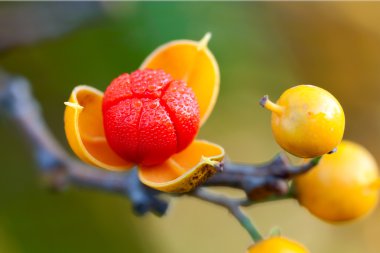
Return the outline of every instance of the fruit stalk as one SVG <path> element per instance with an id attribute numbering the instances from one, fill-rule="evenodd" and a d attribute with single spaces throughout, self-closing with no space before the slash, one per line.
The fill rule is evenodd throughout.
<path id="1" fill-rule="evenodd" d="M 263 107 L 275 113 L 280 116 L 283 112 L 284 111 L 284 107 L 270 101 L 268 95 L 266 95 L 260 100 L 259 104 Z"/>
<path id="2" fill-rule="evenodd" d="M 261 241 L 263 238 L 259 231 L 251 221 L 244 213 L 240 208 L 241 204 L 245 202 L 243 201 L 235 200 L 224 196 L 219 194 L 214 194 L 205 190 L 201 188 L 197 188 L 192 194 L 192 196 L 217 205 L 222 206 L 229 210 L 229 211 L 239 222 L 242 226 L 249 234 L 255 243 L 256 242 Z"/>

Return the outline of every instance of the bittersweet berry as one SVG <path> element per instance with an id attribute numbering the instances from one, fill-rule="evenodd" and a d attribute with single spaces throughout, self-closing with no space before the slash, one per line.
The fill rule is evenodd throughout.
<path id="1" fill-rule="evenodd" d="M 338 147 L 337 152 L 333 154 L 323 156 L 318 165 L 305 174 L 300 176 L 295 179 L 295 184 L 298 201 L 314 215 L 323 220 L 330 222 L 339 222 L 352 220 L 364 216 L 373 210 L 377 203 L 379 195 L 379 174 L 376 162 L 370 152 L 360 145 L 349 141 L 344 140 Z"/>
<path id="2" fill-rule="evenodd" d="M 299 85 L 286 90 L 280 97 L 277 103 L 272 103 L 266 95 L 260 102 L 262 106 L 272 111 L 272 131 L 277 142 L 284 150 L 298 157 L 309 158 L 320 156 L 335 149 L 342 140 L 345 126 L 345 117 L 342 107 L 332 94 L 321 88 L 311 85 Z"/>
<path id="3" fill-rule="evenodd" d="M 81 85 L 74 88 L 66 105 L 64 118 L 65 132 L 70 146 L 76 155 L 83 161 L 91 165 L 114 171 L 125 171 L 137 167 L 139 179 L 146 186 L 165 192 L 189 192 L 215 174 L 220 167 L 224 157 L 224 149 L 219 145 L 203 140 L 193 140 L 199 129 L 210 115 L 217 98 L 220 82 L 218 65 L 213 55 L 206 46 L 211 37 L 208 32 L 201 41 L 183 40 L 172 41 L 160 46 L 147 57 L 138 71 L 131 74 L 123 74 L 112 82 L 105 93 L 91 86 Z"/>
<path id="4" fill-rule="evenodd" d="M 180 80 L 175 80 L 168 74 L 161 70 L 143 69 L 145 70 L 138 70 L 130 74 L 125 73 L 113 80 L 106 90 L 104 96 L 102 110 L 105 135 L 110 146 L 119 156 L 126 160 L 146 166 L 151 166 L 159 164 L 163 162 L 174 154 L 183 150 L 193 141 L 198 131 L 200 122 L 199 106 L 191 88 L 187 86 L 185 82 Z"/>

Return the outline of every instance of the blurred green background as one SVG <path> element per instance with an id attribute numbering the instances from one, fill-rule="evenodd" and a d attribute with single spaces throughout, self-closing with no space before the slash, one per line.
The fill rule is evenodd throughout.
<path id="1" fill-rule="evenodd" d="M 149 53 L 158 46 L 173 39 L 200 39 L 208 30 L 214 34 L 209 46 L 217 58 L 221 71 L 221 90 L 214 112 L 200 132 L 200 137 L 221 144 L 233 161 L 259 163 L 269 160 L 280 150 L 272 137 L 270 126 L 270 114 L 258 106 L 258 99 L 266 93 L 275 99 L 287 88 L 297 84 L 308 83 L 323 87 L 334 94 L 345 109 L 347 124 L 345 137 L 365 145 L 380 162 L 380 100 L 380 2 L 182 2 L 116 2 L 100 4 L 106 14 L 63 36 L 12 49 L 0 54 L 0 67 L 12 73 L 24 75 L 32 82 L 34 93 L 41 103 L 46 120 L 61 143 L 67 147 L 63 129 L 63 102 L 67 100 L 72 88 L 79 84 L 89 84 L 103 90 L 112 79 L 121 73 L 135 70 Z M 149 215 L 141 218 L 133 215 L 128 201 L 119 196 L 73 188 L 61 194 L 55 194 L 44 189 L 29 153 L 22 139 L 6 119 L 0 118 L 0 176 L 0 252 L 17 253 L 152 252 L 179 253 L 244 252 L 251 242 L 249 236 L 224 209 L 187 197 L 175 199 L 167 216 L 160 218 Z M 293 200 L 252 207 L 246 210 L 265 234 L 274 226 L 280 226 L 284 234 L 303 243 L 313 252 L 380 253 L 380 213 L 379 209 L 366 219 L 338 226 L 325 223 L 312 216 Z M 3 13 L 12 3 L 0 4 Z M 22 22 L 29 22 L 26 15 L 17 29 L 23 29 Z"/>

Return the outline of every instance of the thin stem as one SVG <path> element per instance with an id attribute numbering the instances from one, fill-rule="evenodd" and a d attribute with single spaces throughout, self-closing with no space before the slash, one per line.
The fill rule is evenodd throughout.
<path id="1" fill-rule="evenodd" d="M 204 188 L 197 188 L 191 195 L 197 198 L 217 205 L 222 206 L 229 210 L 230 212 L 239 222 L 246 230 L 255 242 L 262 240 L 262 236 L 258 230 L 254 225 L 250 219 L 246 216 L 240 208 L 240 206 L 244 201 L 229 198 L 219 194 L 212 193 L 203 189 Z"/>
<path id="2" fill-rule="evenodd" d="M 280 116 L 283 112 L 284 111 L 284 107 L 270 101 L 268 95 L 265 95 L 259 102 L 261 106 L 275 113 Z"/>
<path id="3" fill-rule="evenodd" d="M 318 156 L 320 157 L 316 157 L 311 160 L 310 163 L 314 166 L 318 165 L 322 157 L 323 156 Z"/>
<path id="4" fill-rule="evenodd" d="M 259 231 L 257 229 L 251 221 L 240 209 L 241 208 L 237 208 L 238 213 L 235 213 L 235 216 L 240 223 L 248 232 L 255 243 L 256 243 L 262 240 L 263 238 Z"/>
<path id="5" fill-rule="evenodd" d="M 242 202 L 241 201 L 241 206 L 245 206 L 246 207 L 254 205 L 259 204 L 270 202 L 279 201 L 283 200 L 294 199 L 295 197 L 295 195 L 293 191 L 291 186 L 289 190 L 286 194 L 282 195 L 273 195 L 263 199 L 257 200 L 250 200 L 248 199 Z"/>

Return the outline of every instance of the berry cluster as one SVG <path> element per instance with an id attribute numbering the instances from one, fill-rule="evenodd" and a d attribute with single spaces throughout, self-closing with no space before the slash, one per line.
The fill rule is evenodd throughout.
<path id="1" fill-rule="evenodd" d="M 76 154 L 84 161 L 92 165 L 111 170 L 127 170 L 138 166 L 140 182 L 159 191 L 182 193 L 190 192 L 217 172 L 217 168 L 223 167 L 224 149 L 218 145 L 202 140 L 194 140 L 200 127 L 208 117 L 214 106 L 219 88 L 219 69 L 214 57 L 206 46 L 211 34 L 207 34 L 200 42 L 182 40 L 172 42 L 158 48 L 144 62 L 141 69 L 130 74 L 125 73 L 113 80 L 104 93 L 88 86 L 78 86 L 73 91 L 65 111 L 65 130 L 70 145 Z M 374 209 L 378 200 L 380 183 L 377 164 L 371 154 L 363 147 L 357 144 L 343 139 L 345 124 L 345 117 L 342 107 L 334 96 L 324 89 L 311 85 L 298 85 L 285 91 L 275 104 L 265 95 L 259 104 L 272 111 L 271 125 L 274 137 L 278 144 L 286 151 L 307 161 L 311 158 L 321 157 L 318 164 L 305 174 L 297 177 L 292 182 L 297 200 L 313 214 L 325 221 L 334 223 L 356 219 L 366 215 Z M 301 245 L 286 238 L 276 235 L 259 241 L 248 249 L 248 253 L 308 253 L 307 249 Z"/>

